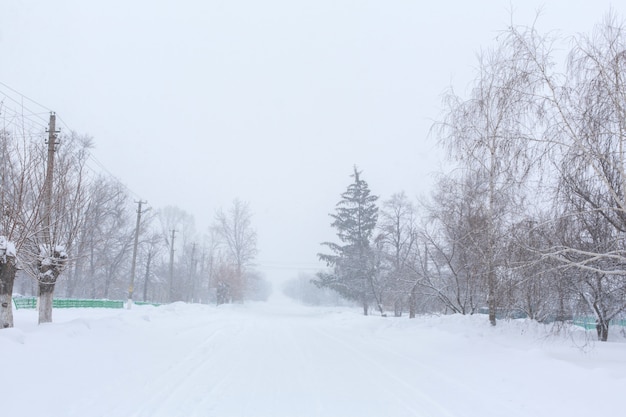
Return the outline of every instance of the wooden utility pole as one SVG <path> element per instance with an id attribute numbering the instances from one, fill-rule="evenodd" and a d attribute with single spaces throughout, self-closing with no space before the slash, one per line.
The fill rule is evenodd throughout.
<path id="1" fill-rule="evenodd" d="M 169 275 L 169 301 L 172 302 L 174 301 L 173 292 L 173 287 L 174 265 L 174 243 L 176 230 L 172 229 L 171 232 L 171 245 L 170 252 Z"/>
<path id="2" fill-rule="evenodd" d="M 136 262 L 139 235 L 140 229 L 140 225 L 142 210 L 142 205 L 148 203 L 145 201 L 140 201 L 135 202 L 138 204 L 136 226 L 135 230 L 134 243 L 133 254 L 131 268 L 131 273 L 129 289 L 128 298 L 127 308 L 131 309 L 133 301 L 134 283 L 135 278 Z"/>
<path id="3" fill-rule="evenodd" d="M 50 117 L 47 142 L 48 148 L 46 175 L 44 180 L 43 201 L 43 210 L 40 237 L 40 246 L 39 251 L 46 251 L 39 254 L 41 258 L 56 257 L 54 241 L 51 231 L 52 215 L 52 196 L 54 165 L 54 160 L 57 142 L 56 117 L 54 112 L 51 112 Z M 52 322 L 53 293 L 56 281 L 62 267 L 55 262 L 54 264 L 46 263 L 42 263 L 38 268 L 38 320 L 39 324 Z"/>
<path id="4" fill-rule="evenodd" d="M 56 134 L 59 133 L 56 129 L 56 116 L 53 111 L 50 115 L 47 144 L 48 148 L 47 164 L 46 175 L 44 185 L 44 211 L 42 220 L 43 232 L 43 243 L 50 248 L 47 249 L 51 251 L 52 239 L 50 230 L 51 222 L 52 200 L 53 177 L 54 171 L 54 156 L 56 148 L 55 148 L 58 143 Z"/>

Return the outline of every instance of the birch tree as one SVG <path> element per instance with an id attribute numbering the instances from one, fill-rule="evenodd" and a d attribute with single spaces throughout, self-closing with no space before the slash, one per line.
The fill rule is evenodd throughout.
<path id="1" fill-rule="evenodd" d="M 444 120 L 438 125 L 441 140 L 464 173 L 481 179 L 484 183 L 481 194 L 474 197 L 481 199 L 484 210 L 484 244 L 478 253 L 484 268 L 484 277 L 488 290 L 487 300 L 490 324 L 496 325 L 496 317 L 498 282 L 498 270 L 501 266 L 500 241 L 504 235 L 506 221 L 510 221 L 510 209 L 519 205 L 520 190 L 528 170 L 529 139 L 533 137 L 532 118 L 535 104 L 532 98 L 534 91 L 541 86 L 531 70 L 533 63 L 525 59 L 525 50 L 512 43 L 502 42 L 495 49 L 479 55 L 478 72 L 468 99 L 464 99 L 451 92 L 446 96 L 444 103 L 446 107 Z"/>
<path id="2" fill-rule="evenodd" d="M 612 299 L 615 306 L 600 308 L 598 300 L 616 296 L 626 279 L 626 269 L 622 267 L 626 259 L 625 249 L 622 244 L 626 230 L 626 29 L 615 15 L 609 14 L 602 23 L 597 25 L 590 35 L 582 34 L 575 37 L 564 67 L 558 66 L 550 49 L 555 40 L 539 34 L 532 28 L 510 28 L 508 38 L 524 51 L 536 77 L 540 77 L 545 88 L 537 99 L 542 105 L 545 130 L 540 139 L 551 152 L 552 171 L 558 179 L 558 189 L 554 199 L 557 216 L 553 221 L 557 227 L 566 225 L 571 235 L 557 240 L 553 246 L 544 249 L 543 253 L 578 279 L 570 282 L 598 320 L 600 340 L 604 340 L 608 331 L 606 319 L 613 307 L 621 308 L 623 295 Z"/>

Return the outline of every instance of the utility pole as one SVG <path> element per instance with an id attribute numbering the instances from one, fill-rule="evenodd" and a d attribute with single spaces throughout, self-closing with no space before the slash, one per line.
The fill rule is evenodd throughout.
<path id="1" fill-rule="evenodd" d="M 128 298 L 127 308 L 131 309 L 133 302 L 134 282 L 135 278 L 136 262 L 140 225 L 142 210 L 142 205 L 148 202 L 139 200 L 141 201 L 136 201 L 137 205 L 138 203 L 136 226 L 135 230 L 134 243 L 133 254 L 131 268 L 131 273 L 129 289 Z"/>
<path id="2" fill-rule="evenodd" d="M 41 216 L 41 225 L 42 229 L 39 233 L 40 239 L 39 246 L 40 256 L 44 258 L 55 256 L 55 251 L 53 239 L 51 231 L 52 215 L 52 196 L 55 149 L 57 143 L 56 117 L 54 112 L 51 112 L 50 117 L 47 142 L 48 148 L 46 175 L 44 180 L 43 201 L 43 213 L 39 213 Z M 60 265 L 47 263 L 41 263 L 38 267 L 38 297 L 37 301 L 38 313 L 38 324 L 52 322 L 53 295 L 56 279 L 60 271 Z M 53 272 L 48 275 L 51 270 Z"/>
<path id="3" fill-rule="evenodd" d="M 54 156 L 57 143 L 57 133 L 60 133 L 56 129 L 56 116 L 54 112 L 51 112 L 49 122 L 48 137 L 47 141 L 48 149 L 46 175 L 44 183 L 44 211 L 42 221 L 43 230 L 42 237 L 43 243 L 47 246 L 49 246 L 48 250 L 51 250 L 52 241 L 50 229 L 51 222 L 52 200 L 53 177 L 54 171 Z"/>
<path id="4" fill-rule="evenodd" d="M 171 244 L 170 253 L 169 276 L 169 301 L 172 302 L 174 297 L 173 296 L 173 287 L 174 265 L 174 243 L 176 230 L 172 229 L 171 232 Z"/>

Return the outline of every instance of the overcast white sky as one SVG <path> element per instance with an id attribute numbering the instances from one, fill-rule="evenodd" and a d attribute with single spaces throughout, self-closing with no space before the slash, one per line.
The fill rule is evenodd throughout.
<path id="1" fill-rule="evenodd" d="M 440 94 L 450 86 L 463 93 L 473 75 L 477 52 L 492 45 L 493 38 L 511 22 L 511 8 L 516 24 L 531 24 L 537 9 L 544 6 L 538 28 L 570 34 L 589 31 L 612 8 L 625 19 L 626 2 L 595 0 L 522 1 L 518 0 L 445 1 L 289 0 L 184 0 L 170 1 L 0 0 L 0 81 L 55 111 L 70 129 L 95 137 L 94 156 L 140 198 L 156 208 L 174 204 L 194 215 L 199 233 L 210 225 L 216 208 L 229 206 L 234 197 L 250 202 L 259 239 L 259 266 L 269 279 L 296 276 L 299 270 L 314 272 L 321 242 L 334 239 L 328 215 L 349 183 L 353 164 L 358 165 L 374 193 L 385 199 L 402 189 L 411 197 L 429 193 L 433 172 L 440 170 L 442 156 L 428 130 L 440 113 Z M 0 100 L 7 90 L 0 85 Z"/>

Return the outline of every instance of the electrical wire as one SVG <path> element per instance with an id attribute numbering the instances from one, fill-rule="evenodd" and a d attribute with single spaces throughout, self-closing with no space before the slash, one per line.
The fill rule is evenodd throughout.
<path id="1" fill-rule="evenodd" d="M 14 89 L 1 81 L 0 80 L 0 85 L 4 87 L 23 98 L 45 109 L 49 112 L 53 111 L 52 110 L 46 106 L 45 106 L 34 100 Z"/>
<path id="2" fill-rule="evenodd" d="M 17 129 L 22 133 L 29 130 L 40 131 L 47 131 L 49 127 L 48 120 L 42 116 L 47 115 L 55 112 L 47 106 L 23 94 L 0 80 L 0 115 L 4 124 L 3 129 L 6 130 L 11 126 Z M 92 172 L 97 175 L 105 174 L 118 183 L 130 194 L 134 197 L 140 199 L 139 194 L 129 187 L 115 175 L 100 161 L 88 150 L 86 150 L 88 160 L 97 166 L 98 170 L 86 162 L 87 168 Z M 69 134 L 75 131 L 57 113 L 56 118 Z M 37 111 L 32 109 L 30 105 L 26 106 L 23 101 L 30 102 L 44 111 Z M 5 99 L 17 106 L 17 109 L 6 104 Z"/>

